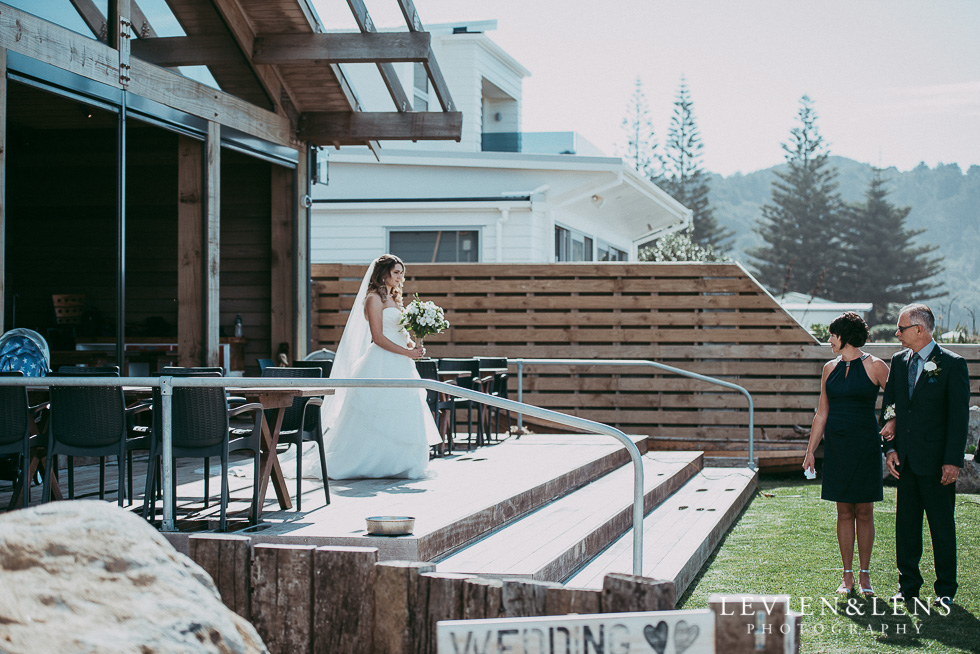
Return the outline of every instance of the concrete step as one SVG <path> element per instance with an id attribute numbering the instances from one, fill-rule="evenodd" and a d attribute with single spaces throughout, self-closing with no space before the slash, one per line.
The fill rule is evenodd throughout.
<path id="1" fill-rule="evenodd" d="M 678 598 L 685 591 L 752 497 L 757 487 L 758 473 L 747 468 L 704 468 L 673 495 L 644 518 L 643 576 L 674 581 Z M 566 586 L 582 588 L 601 588 L 604 576 L 610 572 L 632 573 L 632 528 L 565 581 Z"/>
<path id="2" fill-rule="evenodd" d="M 631 525 L 634 471 L 632 465 L 626 464 L 604 476 L 528 514 L 447 557 L 437 561 L 438 571 L 469 573 L 490 577 L 524 577 L 559 582 L 607 546 Z M 643 456 L 645 480 L 644 499 L 645 511 L 649 511 L 668 497 L 700 470 L 703 464 L 701 452 L 661 452 Z"/>

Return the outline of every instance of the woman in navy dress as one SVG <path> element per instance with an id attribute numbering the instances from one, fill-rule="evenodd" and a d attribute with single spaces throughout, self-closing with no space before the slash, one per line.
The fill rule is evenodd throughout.
<path id="1" fill-rule="evenodd" d="M 870 577 L 870 563 L 874 537 L 873 502 L 882 501 L 881 439 L 875 411 L 878 389 L 885 386 L 889 370 L 885 362 L 860 350 L 870 334 L 865 322 L 857 313 L 846 312 L 830 323 L 830 344 L 837 357 L 823 365 L 819 405 L 812 424 L 806 455 L 803 462 L 804 470 L 814 470 L 814 450 L 824 440 L 822 499 L 835 502 L 837 509 L 837 537 L 843 565 L 843 579 L 836 592 L 847 595 L 854 586 L 853 563 L 855 534 L 857 538 L 860 563 L 859 589 L 866 597 L 873 594 Z"/>

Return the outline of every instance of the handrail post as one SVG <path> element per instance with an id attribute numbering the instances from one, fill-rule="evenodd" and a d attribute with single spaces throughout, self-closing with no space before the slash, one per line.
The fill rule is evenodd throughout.
<path id="1" fill-rule="evenodd" d="M 517 374 L 518 384 L 517 391 L 518 397 L 517 401 L 523 404 L 523 373 L 524 363 L 522 359 L 517 359 Z M 518 433 L 520 434 L 523 427 L 523 413 L 517 413 Z"/>
<path id="2" fill-rule="evenodd" d="M 173 508 L 173 476 L 175 472 L 173 468 L 172 419 L 172 401 L 173 395 L 172 376 L 160 377 L 161 409 L 161 431 L 162 451 L 161 455 L 163 503 L 163 518 L 161 531 L 168 532 L 176 531 L 175 518 Z M 207 475 L 211 472 L 206 468 L 203 474 Z M 155 493 L 155 489 L 149 489 L 149 493 Z M 154 465 L 151 460 L 148 465 Z"/>

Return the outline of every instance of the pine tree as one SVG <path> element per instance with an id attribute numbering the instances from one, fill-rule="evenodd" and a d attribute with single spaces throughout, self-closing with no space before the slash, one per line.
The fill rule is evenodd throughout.
<path id="1" fill-rule="evenodd" d="M 693 102 L 683 77 L 674 104 L 674 108 L 664 148 L 664 173 L 658 184 L 675 199 L 692 211 L 693 233 L 690 237 L 694 243 L 721 253 L 730 251 L 733 232 L 718 225 L 709 201 L 710 188 L 708 175 L 702 168 L 703 144 L 695 119 Z"/>
<path id="2" fill-rule="evenodd" d="M 650 115 L 648 103 L 642 88 L 641 81 L 638 77 L 635 81 L 635 87 L 628 104 L 626 115 L 622 121 L 622 125 L 627 141 L 623 157 L 640 173 L 648 179 L 655 180 L 659 177 L 662 167 L 653 125 Z"/>
<path id="3" fill-rule="evenodd" d="M 788 170 L 775 172 L 777 179 L 773 182 L 771 203 L 764 205 L 755 230 L 765 240 L 765 245 L 749 250 L 748 255 L 757 261 L 753 263 L 760 280 L 776 293 L 795 291 L 838 300 L 842 281 L 840 261 L 841 234 L 844 206 L 837 192 L 837 169 L 829 165 L 829 153 L 816 125 L 817 116 L 809 97 L 803 95 L 798 112 L 799 125 L 792 129 L 789 141 L 783 144 Z"/>
<path id="4" fill-rule="evenodd" d="M 914 241 L 926 229 L 910 230 L 905 228 L 905 221 L 912 207 L 897 207 L 886 199 L 890 192 L 880 170 L 876 168 L 865 194 L 865 202 L 848 207 L 844 232 L 847 240 L 845 278 L 842 282 L 840 299 L 849 301 L 872 302 L 873 306 L 869 321 L 872 325 L 890 322 L 897 318 L 896 308 L 911 302 L 928 300 L 946 295 L 941 283 L 933 279 L 943 271 L 942 258 L 928 256 L 939 248 L 934 245 L 916 245 Z"/>

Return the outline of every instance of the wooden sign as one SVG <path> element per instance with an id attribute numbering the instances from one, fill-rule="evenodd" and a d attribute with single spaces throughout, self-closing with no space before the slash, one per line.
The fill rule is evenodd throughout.
<path id="1" fill-rule="evenodd" d="M 715 613 L 710 610 L 674 611 L 555 616 L 525 618 L 447 621 L 438 623 L 438 654 L 628 654 L 713 654 L 715 650 Z"/>

